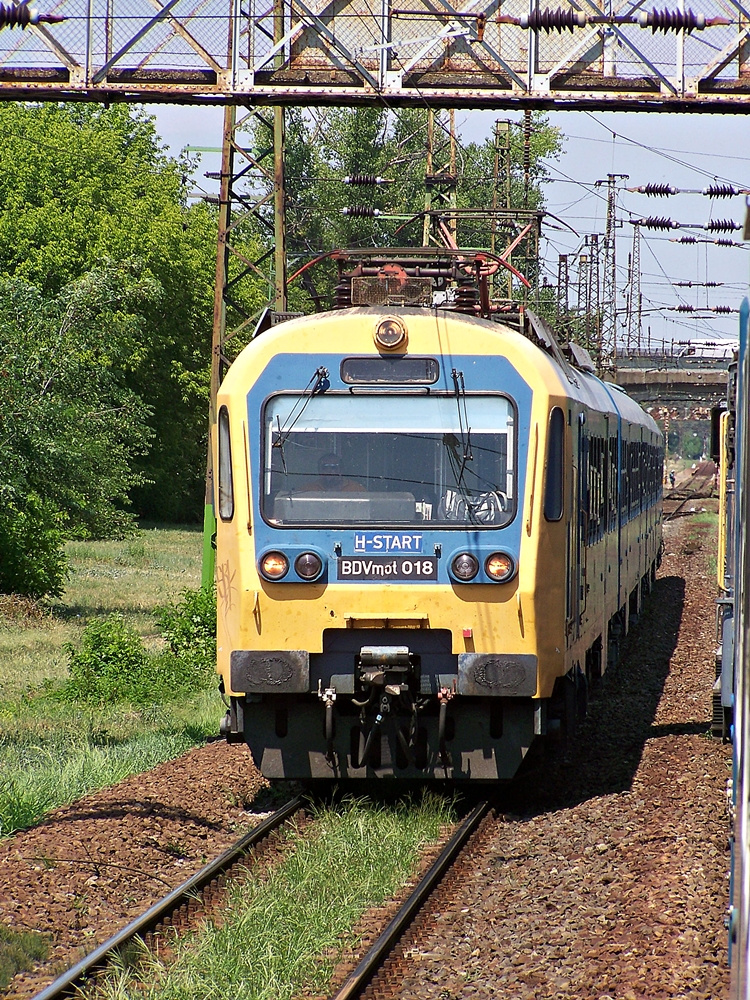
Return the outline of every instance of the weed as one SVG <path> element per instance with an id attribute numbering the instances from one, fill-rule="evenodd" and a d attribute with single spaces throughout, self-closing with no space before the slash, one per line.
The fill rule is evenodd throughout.
<path id="1" fill-rule="evenodd" d="M 177 653 L 169 652 L 154 655 L 147 652 L 139 635 L 124 620 L 122 615 L 116 614 L 89 622 L 82 634 L 80 646 L 66 644 L 65 649 L 70 659 L 70 680 L 63 692 L 65 698 L 87 702 L 127 701 L 142 705 L 167 701 L 180 692 L 199 690 L 206 687 L 209 679 L 213 679 L 213 661 L 207 662 L 206 642 L 202 645 L 197 639 L 195 648 L 190 647 L 186 640 Z"/>
<path id="2" fill-rule="evenodd" d="M 71 802 L 91 790 L 115 783 L 134 773 L 145 771 L 188 750 L 215 730 L 216 711 L 212 702 L 205 696 L 200 700 L 187 700 L 180 706 L 191 721 L 187 724 L 175 721 L 154 731 L 143 732 L 143 722 L 137 715 L 124 723 L 117 705 L 102 711 L 102 730 L 109 734 L 104 745 L 95 745 L 85 727 L 75 723 L 75 716 L 67 721 L 68 728 L 55 727 L 32 742 L 28 732 L 23 738 L 6 736 L 0 740 L 0 761 L 3 767 L 0 783 L 0 836 L 6 836 L 37 823 L 49 809 Z"/>
<path id="3" fill-rule="evenodd" d="M 88 623 L 84 630 L 79 648 L 68 642 L 64 648 L 70 659 L 70 682 L 66 691 L 67 696 L 76 699 L 99 702 L 124 700 L 137 694 L 141 694 L 142 679 L 145 672 L 148 658 L 140 636 L 124 622 L 122 615 L 115 614 L 103 619 L 96 619 Z"/>
<path id="4" fill-rule="evenodd" d="M 170 841 L 164 845 L 163 850 L 168 854 L 179 859 L 183 859 L 188 857 L 189 853 L 184 846 L 177 842 Z"/>
<path id="5" fill-rule="evenodd" d="M 156 608 L 198 582 L 200 573 L 201 533 L 173 528 L 150 529 L 123 541 L 72 541 L 65 548 L 72 569 L 63 598 L 34 603 L 0 596 L 0 837 L 37 823 L 48 810 L 176 756 L 215 734 L 222 711 L 211 670 L 190 670 L 182 660 L 166 650 L 153 616 Z M 70 670 L 71 655 L 82 651 L 81 670 L 90 691 L 86 697 L 75 697 Z M 117 626 L 104 625 L 95 643 L 82 638 L 90 623 L 104 621 L 118 615 Z M 127 678 L 118 677 L 123 662 L 129 664 Z M 121 649 L 125 658 L 114 667 L 115 652 Z M 124 700 L 113 700 L 112 691 L 119 691 Z"/>
<path id="6" fill-rule="evenodd" d="M 36 931 L 15 931 L 0 923 L 0 989 L 5 989 L 15 974 L 32 969 L 35 963 L 44 960 L 49 952 L 49 942 L 46 937 Z"/>
<path id="7" fill-rule="evenodd" d="M 51 624 L 50 610 L 37 599 L 14 594 L 0 594 L 0 628 L 8 628 L 13 627 L 25 629 Z"/>

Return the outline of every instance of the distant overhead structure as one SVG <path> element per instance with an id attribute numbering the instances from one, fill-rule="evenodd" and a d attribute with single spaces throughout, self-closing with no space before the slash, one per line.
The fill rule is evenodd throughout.
<path id="1" fill-rule="evenodd" d="M 387 102 L 391 107 L 414 104 L 448 108 L 588 107 L 648 110 L 744 110 L 750 100 L 750 14 L 741 0 L 698 0 L 697 9 L 686 9 L 683 0 L 672 0 L 674 7 L 646 8 L 641 0 L 616 5 L 584 0 L 553 7 L 522 0 L 394 0 L 378 3 L 356 0 L 120 0 L 42 0 L 43 14 L 26 17 L 27 4 L 2 4 L 7 13 L 0 20 L 0 99 L 73 100 L 338 106 Z"/>

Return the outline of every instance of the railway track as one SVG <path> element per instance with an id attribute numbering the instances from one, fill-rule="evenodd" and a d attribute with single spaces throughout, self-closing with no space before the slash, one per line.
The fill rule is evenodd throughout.
<path id="1" fill-rule="evenodd" d="M 458 861 L 465 858 L 487 826 L 492 826 L 491 802 L 483 801 L 477 804 L 459 827 L 401 907 L 340 988 L 331 996 L 330 1000 L 355 1000 L 362 997 L 375 995 L 381 989 L 385 990 L 385 982 L 400 978 L 402 965 L 406 960 L 410 942 L 419 931 L 419 917 L 442 886 Z"/>
<path id="2" fill-rule="evenodd" d="M 222 881 L 231 876 L 232 870 L 243 862 L 264 840 L 305 807 L 301 796 L 296 796 L 246 834 L 232 846 L 114 935 L 36 995 L 35 1000 L 57 1000 L 79 994 L 82 983 L 105 968 L 115 955 L 136 939 L 148 940 L 160 928 L 188 926 L 201 908 L 210 908 L 221 889 Z"/>
<path id="3" fill-rule="evenodd" d="M 114 935 L 36 995 L 34 1000 L 56 1000 L 79 995 L 85 983 L 105 971 L 114 957 L 138 938 L 151 947 L 160 933 L 169 928 L 180 930 L 194 926 L 198 914 L 212 910 L 224 883 L 258 846 L 306 805 L 299 795 L 264 820 L 232 846 Z M 420 917 L 440 890 L 444 890 L 452 869 L 456 881 L 455 869 L 460 861 L 466 862 L 482 833 L 493 826 L 493 815 L 489 801 L 482 801 L 472 809 L 410 894 L 408 898 L 334 996 L 332 1000 L 356 1000 L 375 984 L 378 989 L 384 981 L 397 977 L 420 925 Z"/>
<path id="4" fill-rule="evenodd" d="M 698 463 L 687 480 L 665 493 L 663 500 L 664 520 L 668 521 L 692 513 L 692 510 L 686 508 L 691 501 L 706 499 L 714 495 L 714 488 L 716 468 L 712 461 Z"/>

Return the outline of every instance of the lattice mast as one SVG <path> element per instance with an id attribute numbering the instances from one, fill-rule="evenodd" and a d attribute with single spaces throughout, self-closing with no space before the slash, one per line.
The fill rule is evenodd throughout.
<path id="1" fill-rule="evenodd" d="M 629 355 L 642 353 L 642 340 L 641 336 L 642 318 L 641 272 L 640 257 L 640 226 L 633 226 L 633 244 L 630 258 L 628 295 L 627 304 L 627 328 L 626 351 Z"/>
<path id="2" fill-rule="evenodd" d="M 455 243 L 457 235 L 457 218 L 455 213 L 457 206 L 457 148 L 455 126 L 455 110 L 439 111 L 429 107 L 427 122 L 427 137 L 425 179 L 425 213 L 423 229 L 423 246 L 432 244 L 443 245 L 443 241 L 439 238 L 437 217 L 431 214 L 437 209 L 445 209 L 448 229 Z"/>
<path id="3" fill-rule="evenodd" d="M 622 179 L 627 180 L 628 175 L 609 173 L 606 181 L 596 181 L 597 185 L 607 184 L 607 211 L 603 255 L 602 311 L 601 316 L 601 342 L 598 365 L 599 369 L 603 372 L 613 373 L 616 369 L 617 345 L 617 282 L 616 259 L 616 237 L 617 221 L 616 214 L 617 180 Z"/>
<path id="4" fill-rule="evenodd" d="M 496 120 L 494 131 L 493 186 L 492 204 L 493 214 L 491 222 L 491 241 L 490 248 L 492 252 L 496 252 L 498 226 L 497 221 L 497 212 L 499 208 L 509 210 L 511 206 L 511 184 L 512 170 L 510 121 L 504 120 Z"/>
<path id="5" fill-rule="evenodd" d="M 589 305 L 588 299 L 590 290 L 588 272 L 589 267 L 588 238 L 585 238 L 585 252 L 578 254 L 577 289 L 577 296 L 578 338 L 583 337 L 583 346 L 588 349 L 587 320 Z"/>
<path id="6" fill-rule="evenodd" d="M 585 330 L 585 347 L 595 361 L 598 371 L 602 371 L 602 323 L 600 269 L 600 247 L 598 234 L 591 234 L 588 239 L 589 249 L 588 283 L 586 303 Z"/>
<path id="7" fill-rule="evenodd" d="M 569 342 L 571 338 L 569 318 L 569 260 L 567 254 L 560 254 L 558 258 L 556 311 L 556 322 L 561 342 Z"/>
<path id="8" fill-rule="evenodd" d="M 253 111 L 238 118 L 236 105 L 227 105 L 225 109 L 221 165 L 219 177 L 217 254 L 212 336 L 209 414 L 209 433 L 216 423 L 216 397 L 220 383 L 231 361 L 231 342 L 242 335 L 247 341 L 264 307 L 249 313 L 244 307 L 241 289 L 245 279 L 263 276 L 268 283 L 268 301 L 277 313 L 284 313 L 287 302 L 287 285 L 284 158 L 285 114 L 283 107 Z M 210 544 L 214 489 L 211 446 L 209 437 L 206 477 L 202 583 L 208 587 L 214 579 L 214 559 Z M 245 249 L 234 245 L 243 220 L 252 217 L 267 230 L 267 238 L 260 256 L 249 258 Z M 255 126 L 255 138 L 266 136 L 257 152 L 238 140 L 239 132 Z"/>

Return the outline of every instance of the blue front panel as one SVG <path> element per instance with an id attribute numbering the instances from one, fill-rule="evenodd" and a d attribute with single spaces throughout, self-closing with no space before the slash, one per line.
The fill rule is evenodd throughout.
<path id="1" fill-rule="evenodd" d="M 325 569 L 317 582 L 369 584 L 396 583 L 422 584 L 453 582 L 448 569 L 454 556 L 469 549 L 480 560 L 480 570 L 473 583 L 493 582 L 484 574 L 484 557 L 500 549 L 519 560 L 530 429 L 531 389 L 506 358 L 494 356 L 453 356 L 445 360 L 437 355 L 441 371 L 440 380 L 430 391 L 451 394 L 458 405 L 451 369 L 461 370 L 466 394 L 487 393 L 504 394 L 515 404 L 514 427 L 515 508 L 511 520 L 500 527 L 469 524 L 453 527 L 424 521 L 415 525 L 374 526 L 366 523 L 337 527 L 271 525 L 262 518 L 257 487 L 252 498 L 253 526 L 257 557 L 270 550 L 282 549 L 292 564 L 282 583 L 301 582 L 293 567 L 295 554 L 312 550 L 322 557 Z M 314 381 L 315 370 L 323 366 L 328 369 L 326 394 L 351 390 L 340 380 L 341 355 L 286 354 L 273 358 L 247 396 L 250 457 L 254 483 L 258 483 L 262 463 L 263 433 L 262 416 L 265 402 L 279 392 L 303 393 Z M 405 404 L 405 387 L 378 387 L 377 394 L 382 407 L 393 406 L 394 411 L 382 411 L 383 425 L 392 425 L 395 408 Z M 360 388 L 347 396 L 346 412 L 352 412 L 363 398 L 373 394 Z"/>

